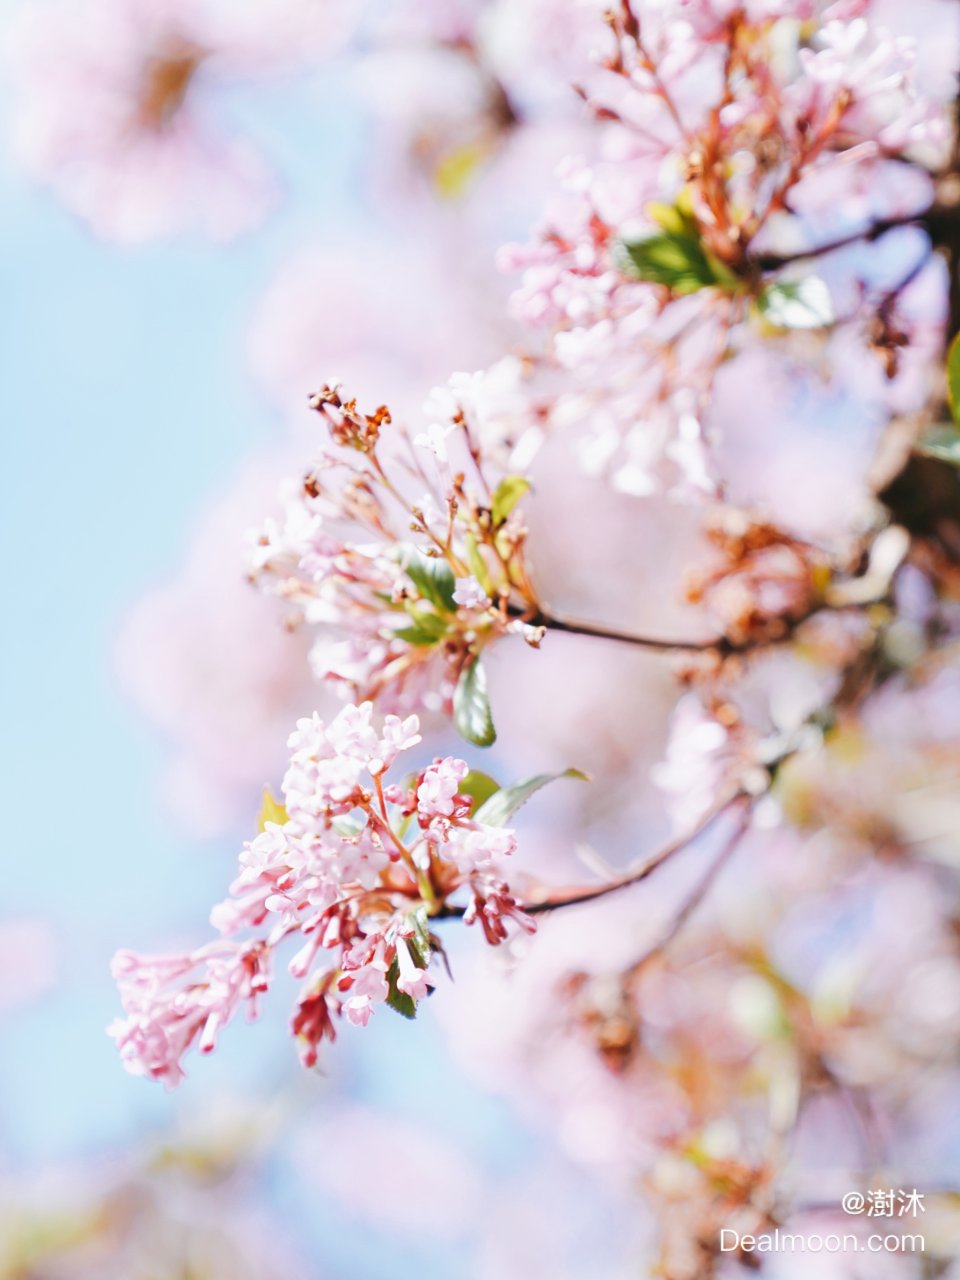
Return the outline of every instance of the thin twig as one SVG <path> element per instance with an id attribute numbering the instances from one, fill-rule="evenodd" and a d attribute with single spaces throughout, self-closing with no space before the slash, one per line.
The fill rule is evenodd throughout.
<path id="1" fill-rule="evenodd" d="M 637 976 L 652 959 L 663 952 L 677 936 L 700 905 L 739 845 L 749 826 L 751 806 L 747 804 L 741 808 L 738 820 L 733 830 L 702 876 L 683 902 L 667 928 L 658 940 L 646 949 L 640 956 L 624 973 L 624 978 L 628 982 Z"/>
<path id="2" fill-rule="evenodd" d="M 920 275 L 931 260 L 933 253 L 932 248 L 928 246 L 927 249 L 906 274 L 899 282 L 884 292 L 880 306 L 881 311 L 884 307 L 890 307 L 899 300 L 901 296 L 914 282 Z"/>
<path id="3" fill-rule="evenodd" d="M 680 640 L 648 636 L 558 616 L 539 607 L 534 613 L 517 605 L 508 605 L 507 614 L 531 625 L 565 633 L 618 642 L 660 653 L 683 652 L 707 654 L 712 653 L 727 657 L 782 645 L 791 641 L 800 626 L 823 612 L 850 612 L 864 607 L 864 602 L 840 603 L 819 601 L 802 616 L 784 620 L 786 625 L 782 634 L 764 636 L 737 641 L 721 635 L 702 640 Z"/>
<path id="4" fill-rule="evenodd" d="M 772 272 L 796 262 L 826 255 L 861 242 L 872 242 L 896 228 L 914 225 L 925 229 L 936 243 L 946 231 L 955 231 L 960 221 L 960 210 L 947 206 L 932 206 L 911 214 L 893 216 L 879 220 L 865 227 L 820 245 L 786 254 L 769 253 L 756 255 L 751 262 L 762 271 Z"/>
<path id="5" fill-rule="evenodd" d="M 520 609 L 510 608 L 510 613 L 521 617 L 531 625 L 565 633 L 610 640 L 660 652 L 680 651 L 697 652 L 707 652 L 719 649 L 727 651 L 731 644 L 722 636 L 703 641 L 667 639 L 647 636 L 556 616 L 541 609 L 532 615 Z"/>
<path id="6" fill-rule="evenodd" d="M 519 905 L 527 914 L 540 914 L 559 908 L 586 904 L 642 882 L 673 857 L 691 845 L 702 835 L 725 813 L 738 804 L 753 798 L 739 788 L 716 804 L 693 830 L 675 839 L 661 849 L 639 867 L 608 883 L 586 888 L 578 887 L 554 891 L 541 898 L 531 898 Z M 431 919 L 461 918 L 465 913 L 466 907 L 445 905 Z"/>

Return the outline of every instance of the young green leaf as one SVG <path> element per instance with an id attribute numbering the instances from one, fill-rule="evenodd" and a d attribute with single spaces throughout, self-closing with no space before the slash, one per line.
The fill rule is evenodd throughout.
<path id="1" fill-rule="evenodd" d="M 422 597 L 444 612 L 452 613 L 456 611 L 456 604 L 453 598 L 456 585 L 453 572 L 449 564 L 443 558 L 427 556 L 415 548 L 407 548 L 404 566 L 407 575 L 414 584 Z"/>
<path id="2" fill-rule="evenodd" d="M 408 940 L 414 962 L 419 969 L 426 969 L 430 960 L 431 950 L 429 920 L 425 907 L 421 905 L 409 916 L 414 932 Z"/>
<path id="3" fill-rule="evenodd" d="M 699 229 L 693 216 L 677 208 L 672 216 L 670 207 L 654 206 L 656 219 L 665 229 L 637 240 L 623 243 L 626 271 L 638 279 L 667 286 L 676 294 L 689 294 L 708 287 L 717 287 L 733 292 L 741 287 L 737 277 L 706 248 L 699 233 Z"/>
<path id="4" fill-rule="evenodd" d="M 467 533 L 464 538 L 469 567 L 474 576 L 488 595 L 492 594 L 493 589 L 488 568 L 479 549 L 477 541 L 473 534 Z"/>
<path id="5" fill-rule="evenodd" d="M 437 614 L 427 609 L 420 608 L 408 602 L 405 607 L 411 621 L 410 625 L 397 629 L 393 634 L 398 638 L 419 646 L 428 646 L 436 643 L 447 634 L 448 622 Z"/>
<path id="6" fill-rule="evenodd" d="M 461 735 L 468 741 L 479 746 L 490 746 L 496 738 L 488 694 L 485 671 L 480 660 L 476 659 L 463 669 L 453 695 L 454 722 Z"/>
<path id="7" fill-rule="evenodd" d="M 798 281 L 776 281 L 768 285 L 758 297 L 757 306 L 760 313 L 767 322 L 775 327 L 785 329 L 813 329 L 829 327 L 835 319 L 830 292 L 826 284 L 818 277 L 810 276 Z"/>
<path id="8" fill-rule="evenodd" d="M 502 788 L 481 805 L 474 815 L 477 821 L 491 826 L 500 827 L 506 824 L 518 809 L 533 795 L 543 787 L 556 780 L 566 778 L 589 781 L 589 776 L 578 769 L 571 768 L 561 772 L 533 776 L 508 787 Z"/>
<path id="9" fill-rule="evenodd" d="M 687 185 L 678 194 L 673 204 L 668 204 L 661 202 L 650 202 L 645 207 L 645 214 L 665 231 L 676 233 L 684 233 L 699 239 L 699 228 L 694 212 L 691 188 Z"/>
<path id="10" fill-rule="evenodd" d="M 676 294 L 688 294 L 718 284 L 712 264 L 700 240 L 686 233 L 666 231 L 624 244 L 630 271 L 638 279 L 667 286 Z"/>
<path id="11" fill-rule="evenodd" d="M 487 774 L 478 770 L 470 770 L 459 786 L 459 793 L 470 796 L 473 802 L 471 809 L 471 815 L 494 794 L 500 790 L 500 784 Z"/>
<path id="12" fill-rule="evenodd" d="M 494 526 L 500 526 L 506 521 L 520 500 L 531 488 L 531 483 L 527 478 L 519 475 L 508 475 L 501 480 L 493 494 L 491 504 L 491 513 Z"/>
<path id="13" fill-rule="evenodd" d="M 392 636 L 415 646 L 426 647 L 436 644 L 438 639 L 437 635 L 431 630 L 424 629 L 416 625 L 412 625 L 392 631 Z"/>
<path id="14" fill-rule="evenodd" d="M 388 994 L 386 1000 L 386 1004 L 404 1017 L 411 1020 L 416 1017 L 417 1003 L 413 998 L 400 990 L 397 984 L 399 977 L 399 964 L 395 958 L 387 972 Z"/>
<path id="15" fill-rule="evenodd" d="M 960 335 L 956 335 L 948 351 L 947 362 L 947 383 L 949 404 L 955 421 L 960 425 Z"/>
<path id="16" fill-rule="evenodd" d="M 650 202 L 645 207 L 645 212 L 647 216 L 666 232 L 674 235 L 683 234 L 696 238 L 698 233 L 696 221 L 691 212 L 676 205 L 669 205 L 662 202 Z"/>

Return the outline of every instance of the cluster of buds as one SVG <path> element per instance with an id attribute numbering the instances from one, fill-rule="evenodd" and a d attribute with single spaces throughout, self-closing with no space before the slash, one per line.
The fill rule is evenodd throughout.
<path id="1" fill-rule="evenodd" d="M 447 421 L 431 423 L 427 431 L 413 437 L 382 407 L 367 415 L 336 386 L 324 386 L 310 401 L 328 428 L 331 446 L 298 484 L 287 487 L 283 524 L 270 523 L 256 538 L 253 574 L 270 591 L 296 606 L 300 618 L 322 628 L 310 658 L 316 677 L 336 683 L 356 699 L 376 699 L 382 708 L 402 713 L 422 708 L 452 712 L 464 738 L 487 746 L 495 737 L 480 657 L 487 644 L 508 633 L 520 633 L 530 644 L 539 645 L 543 630 L 527 621 L 537 616 L 538 605 L 525 562 L 526 529 L 518 504 L 531 487 L 524 475 L 501 472 L 495 478 L 466 412 L 454 404 Z"/>
<path id="2" fill-rule="evenodd" d="M 305 982 L 292 1023 L 306 1065 L 314 1065 L 321 1040 L 334 1037 L 338 1018 L 364 1026 L 375 1008 L 385 1003 L 410 1018 L 434 984 L 429 962 L 442 948 L 429 923 L 440 914 L 479 923 L 488 942 L 495 945 L 506 939 L 508 921 L 532 932 L 534 925 L 502 878 L 501 863 L 517 847 L 513 832 L 502 825 L 513 810 L 509 789 L 500 792 L 486 775 L 471 775 L 464 760 L 439 758 L 403 781 L 386 781 L 399 755 L 420 742 L 418 718 L 387 716 L 379 732 L 373 725 L 371 704 L 345 706 L 328 726 L 316 716 L 301 720 L 290 739 L 291 759 L 283 783 L 284 805 L 267 802 L 259 835 L 245 846 L 229 896 L 210 916 L 221 937 L 184 956 L 143 957 L 121 951 L 113 963 L 126 1014 L 111 1027 L 128 1071 L 176 1085 L 183 1076 L 181 1060 L 191 1047 L 210 1053 L 220 1031 L 243 1006 L 255 1017 L 259 998 L 268 989 L 274 953 L 287 939 L 298 938 L 301 946 L 288 964 L 291 974 Z"/>
<path id="3" fill-rule="evenodd" d="M 866 20 L 869 2 L 827 4 L 817 25 L 810 22 L 818 6 L 803 0 L 773 4 L 673 3 L 642 5 L 623 0 L 607 16 L 615 47 L 583 80 L 579 92 L 602 126 L 598 160 L 565 165 L 563 197 L 549 210 L 542 233 L 533 244 L 509 250 L 503 261 L 526 272 L 515 302 L 520 318 L 547 333 L 536 359 L 547 381 L 561 373 L 563 389 L 550 408 L 549 425 L 560 429 L 573 423 L 586 467 L 609 473 L 619 489 L 643 495 L 672 484 L 682 492 L 715 495 L 720 489 L 713 445 L 720 427 L 713 411 L 713 390 L 720 370 L 757 340 L 809 329 L 827 335 L 841 328 L 830 287 L 803 263 L 811 232 L 802 215 L 812 210 L 829 246 L 839 194 L 864 183 L 867 168 L 876 167 L 876 217 L 904 212 L 893 183 L 887 191 L 880 171 L 893 160 L 942 152 L 947 133 L 942 106 L 922 92 L 913 75 L 913 47 Z M 910 335 L 889 316 L 893 290 L 877 306 L 882 333 L 871 338 L 892 378 Z M 836 235 L 849 235 L 849 221 L 839 220 Z"/>
<path id="4" fill-rule="evenodd" d="M 831 578 L 831 567 L 825 555 L 812 545 L 767 522 L 752 519 L 736 509 L 717 508 L 706 521 L 705 532 L 716 553 L 711 563 L 697 566 L 687 574 L 686 597 L 692 603 L 704 605 L 721 626 L 723 635 L 734 648 L 764 644 L 783 639 L 799 623 L 823 604 L 825 590 Z"/>

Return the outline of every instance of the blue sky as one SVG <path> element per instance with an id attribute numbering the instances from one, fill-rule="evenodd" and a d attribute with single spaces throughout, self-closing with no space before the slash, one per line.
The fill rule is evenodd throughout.
<path id="1" fill-rule="evenodd" d="M 123 613 L 153 581 L 175 572 L 206 501 L 224 488 L 242 459 L 277 429 L 270 411 L 242 376 L 245 334 L 256 301 L 285 255 L 329 224 L 327 184 L 348 192 L 358 157 L 357 122 L 330 114 L 336 87 L 310 90 L 323 118 L 336 122 L 319 140 L 307 132 L 297 85 L 257 95 L 255 106 L 239 97 L 227 106 L 256 130 L 282 168 L 291 199 L 264 230 L 228 247 L 178 241 L 128 250 L 97 241 L 45 192 L 27 186 L 5 152 L 0 157 L 0 284 L 3 300 L 0 345 L 7 615 L 3 643 L 3 804 L 7 816 L 0 918 L 41 915 L 55 923 L 63 983 L 53 995 L 8 1020 L 0 1067 L 0 1123 L 8 1158 L 27 1160 L 100 1146 L 168 1113 L 163 1094 L 124 1076 L 102 1031 L 117 1002 L 106 968 L 114 948 L 157 933 L 196 930 L 221 891 L 232 851 L 190 846 L 156 800 L 163 747 L 114 686 L 111 652 Z M 240 1074 L 257 1076 L 258 1066 L 244 1059 Z M 66 1060 L 73 1088 L 62 1089 Z"/>

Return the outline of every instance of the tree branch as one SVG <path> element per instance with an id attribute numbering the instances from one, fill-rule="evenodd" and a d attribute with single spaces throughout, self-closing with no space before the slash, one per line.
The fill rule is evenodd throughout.
<path id="1" fill-rule="evenodd" d="M 730 642 L 721 636 L 703 641 L 677 640 L 640 635 L 598 625 L 559 617 L 540 609 L 532 615 L 520 609 L 509 611 L 533 626 L 566 633 L 610 640 L 658 652 L 682 651 L 695 652 L 707 652 L 715 650 L 731 650 Z"/>
<path id="2" fill-rule="evenodd" d="M 863 608 L 868 601 L 841 602 L 819 601 L 803 615 L 784 619 L 785 627 L 783 633 L 735 642 L 725 635 L 719 635 L 703 640 L 679 640 L 647 636 L 557 616 L 540 608 L 533 613 L 518 606 L 509 606 L 508 615 L 522 620 L 530 625 L 564 633 L 608 640 L 660 653 L 681 652 L 706 654 L 712 653 L 727 657 L 782 645 L 791 641 L 799 627 L 822 612 L 846 612 Z"/>
<path id="3" fill-rule="evenodd" d="M 894 229 L 912 225 L 927 231 L 933 244 L 941 246 L 956 238 L 960 229 L 960 207 L 949 205 L 932 205 L 913 214 L 894 216 L 879 220 L 861 229 L 817 246 L 787 254 L 758 254 L 752 258 L 753 264 L 763 272 L 773 272 L 793 263 L 823 256 L 861 242 L 869 243 L 875 241 Z"/>
<path id="4" fill-rule="evenodd" d="M 739 805 L 744 805 L 742 822 L 744 826 L 754 797 L 739 788 L 716 804 L 693 830 L 673 840 L 637 868 L 608 883 L 590 887 L 577 887 L 552 891 L 543 897 L 533 897 L 519 905 L 528 914 L 542 914 L 552 910 L 570 906 L 583 905 L 642 882 L 673 857 L 694 843 L 701 835 L 705 834 L 722 815 Z M 430 919 L 437 920 L 463 917 L 467 907 L 445 905 Z"/>
<path id="5" fill-rule="evenodd" d="M 637 976 L 651 959 L 663 952 L 679 933 L 707 895 L 722 870 L 738 847 L 749 825 L 750 805 L 741 807 L 739 818 L 732 832 L 708 867 L 705 873 L 696 884 L 682 904 L 662 936 L 642 953 L 640 957 L 625 971 L 624 978 L 629 981 Z"/>

